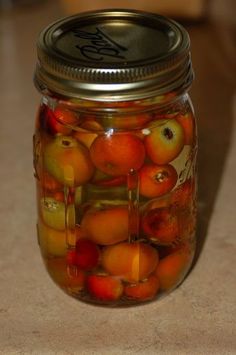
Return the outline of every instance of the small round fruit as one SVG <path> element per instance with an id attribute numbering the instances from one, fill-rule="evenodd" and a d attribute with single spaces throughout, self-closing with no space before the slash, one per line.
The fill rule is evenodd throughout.
<path id="1" fill-rule="evenodd" d="M 81 222 L 81 228 L 83 232 L 89 239 L 98 244 L 105 245 L 109 245 L 117 243 L 124 240 L 128 239 L 128 208 L 125 206 L 116 206 L 102 209 L 97 209 L 95 208 L 87 211 L 84 216 Z"/>
<path id="2" fill-rule="evenodd" d="M 96 170 L 92 180 L 91 183 L 97 186 L 106 187 L 114 187 L 118 186 L 123 185 L 127 182 L 127 180 L 126 176 L 123 175 L 119 176 L 110 176 L 98 170 Z"/>
<path id="3" fill-rule="evenodd" d="M 86 271 L 91 270 L 97 266 L 99 261 L 100 255 L 100 251 L 98 247 L 95 243 L 90 240 L 86 239 L 79 239 L 76 244 L 76 251 L 75 262 L 77 266 L 81 269 Z"/>
<path id="4" fill-rule="evenodd" d="M 161 290 L 169 290 L 178 285 L 182 281 L 188 270 L 190 265 L 191 259 L 191 254 L 189 249 L 183 248 L 182 250 L 178 250 L 175 252 L 161 259 L 156 269 L 155 274 L 158 278 L 160 282 L 160 286 Z"/>
<path id="5" fill-rule="evenodd" d="M 63 185 L 57 181 L 57 180 L 46 171 L 45 170 L 39 175 L 41 185 L 44 190 L 47 190 L 51 192 L 54 191 L 62 190 L 63 189 Z"/>
<path id="6" fill-rule="evenodd" d="M 120 280 L 111 276 L 97 275 L 91 275 L 87 277 L 86 283 L 87 289 L 91 296 L 96 299 L 98 300 L 105 301 L 115 301 L 119 299 L 123 293 L 123 286 Z"/>
<path id="7" fill-rule="evenodd" d="M 66 257 L 66 261 L 69 266 L 75 266 L 76 264 L 76 251 L 74 247 L 73 249 L 69 249 L 67 252 Z"/>
<path id="8" fill-rule="evenodd" d="M 179 155 L 182 150 L 184 146 L 184 132 L 182 127 L 176 120 L 172 119 L 169 120 L 161 119 L 158 122 L 158 126 L 152 129 L 150 134 L 145 137 L 145 145 L 147 154 L 151 160 L 155 163 L 159 165 L 167 164 L 173 160 Z"/>
<path id="9" fill-rule="evenodd" d="M 138 283 L 132 284 L 128 284 L 124 289 L 124 294 L 129 298 L 138 300 L 143 301 L 151 300 L 152 299 L 156 296 L 158 292 L 160 287 L 160 283 L 157 277 L 151 274 L 148 278 Z"/>
<path id="10" fill-rule="evenodd" d="M 130 115 L 116 116 L 117 115 L 105 116 L 102 121 L 104 126 L 104 127 L 117 129 L 122 130 L 127 130 L 134 129 L 136 130 L 142 128 L 151 120 L 152 116 L 148 114 L 131 115 L 130 113 Z"/>
<path id="11" fill-rule="evenodd" d="M 38 239 L 40 247 L 41 250 L 43 255 L 58 256 L 62 256 L 66 254 L 67 248 L 67 239 L 66 232 L 53 229 L 44 224 L 43 222 L 39 221 L 37 226 L 38 230 Z"/>
<path id="12" fill-rule="evenodd" d="M 192 249 L 191 244 L 192 243 L 184 241 L 186 242 L 181 242 L 174 244 L 170 245 L 166 245 L 158 246 L 158 250 L 160 259 L 162 259 L 169 255 L 174 253 L 178 251 L 182 251 L 185 250 L 188 252 L 190 252 Z"/>
<path id="13" fill-rule="evenodd" d="M 125 184 L 126 180 L 125 176 L 116 176 L 118 177 L 114 177 L 107 179 L 94 181 L 94 184 L 98 186 L 105 187 L 114 187 L 118 186 L 123 185 Z"/>
<path id="14" fill-rule="evenodd" d="M 46 196 L 55 199 L 57 201 L 65 203 L 65 200 L 67 200 L 67 203 L 70 204 L 74 203 L 74 195 L 70 193 L 66 196 L 64 192 L 62 191 L 48 191 L 50 190 L 46 191 Z M 40 196 L 42 196 L 41 197 L 45 195 L 43 191 Z"/>
<path id="15" fill-rule="evenodd" d="M 171 191 L 176 184 L 178 177 L 177 173 L 175 169 L 172 165 L 168 165 L 158 166 L 154 164 L 143 165 L 139 172 L 140 180 L 140 194 L 146 197 L 153 198 L 161 196 Z"/>
<path id="16" fill-rule="evenodd" d="M 179 231 L 178 220 L 177 216 L 170 212 L 169 208 L 158 208 L 148 211 L 142 218 L 142 227 L 143 231 L 148 238 L 154 242 L 161 244 L 161 245 L 170 244 L 177 241 L 179 236 Z"/>
<path id="17" fill-rule="evenodd" d="M 78 116 L 72 111 L 62 107 L 58 106 L 54 111 L 48 109 L 48 123 L 50 131 L 54 134 L 60 133 L 61 134 L 66 135 L 70 134 L 72 130 L 72 126 L 78 124 Z"/>
<path id="18" fill-rule="evenodd" d="M 84 145 L 89 149 L 91 146 L 93 142 L 96 139 L 97 135 L 98 134 L 92 133 L 84 129 L 81 128 L 73 134 L 73 137 L 77 139 L 78 141 Z"/>
<path id="19" fill-rule="evenodd" d="M 189 206 L 191 206 L 194 200 L 195 196 L 195 182 L 193 178 L 190 178 L 176 188 L 172 193 L 171 196 L 171 202 L 179 207 L 184 208 L 189 208 Z"/>
<path id="20" fill-rule="evenodd" d="M 56 200 L 50 197 L 46 197 L 41 199 L 41 213 L 43 220 L 47 226 L 48 226 L 57 230 L 65 230 L 66 227 L 70 229 L 75 227 L 75 212 L 74 205 L 68 205 L 67 208 L 66 208 L 64 203 Z"/>
<path id="21" fill-rule="evenodd" d="M 96 116 L 92 117 L 85 115 L 86 116 L 81 118 L 83 118 L 83 122 L 81 123 L 81 127 L 86 130 L 91 132 L 97 133 L 103 131 L 103 127 L 100 123 L 96 121 Z"/>
<path id="22" fill-rule="evenodd" d="M 102 135 L 97 137 L 93 143 L 90 149 L 90 153 L 92 161 L 97 168 L 103 172 L 109 175 L 114 176 L 124 175 L 128 173 L 133 169 L 136 170 L 140 169 L 143 164 L 145 157 L 145 149 L 141 139 L 134 135 L 130 134 L 117 133 L 115 134 L 108 134 Z"/>
<path id="23" fill-rule="evenodd" d="M 155 248 L 147 244 L 135 242 L 136 243 L 130 243 L 124 242 L 116 245 L 106 247 L 102 253 L 102 265 L 105 270 L 111 275 L 120 277 L 123 280 L 129 282 L 137 282 L 144 279 L 150 275 L 155 269 L 158 263 L 159 259 L 158 253 Z"/>
<path id="24" fill-rule="evenodd" d="M 142 215 L 153 209 L 160 208 L 169 207 L 170 205 L 170 196 L 169 194 L 155 199 L 150 200 L 146 203 L 145 204 L 140 206 L 140 212 Z"/>
<path id="25" fill-rule="evenodd" d="M 65 258 L 51 258 L 46 261 L 46 266 L 49 273 L 52 278 L 58 285 L 64 289 L 72 289 L 73 291 L 77 291 L 77 292 L 84 288 L 85 282 L 86 277 L 84 271 L 80 270 L 77 268 L 73 267 L 73 269 L 72 269 L 68 266 Z"/>
<path id="26" fill-rule="evenodd" d="M 187 113 L 185 114 L 181 114 L 177 115 L 176 120 L 182 127 L 184 131 L 184 144 L 189 145 L 191 145 L 193 141 L 194 135 L 194 119 L 192 115 L 193 114 Z"/>
<path id="27" fill-rule="evenodd" d="M 47 170 L 57 181 L 67 186 L 73 187 L 74 186 L 78 186 L 83 184 L 90 180 L 94 172 L 94 167 L 92 163 L 90 158 L 88 149 L 83 145 L 78 142 L 75 138 L 64 136 L 58 136 L 52 141 L 46 145 L 44 153 L 44 163 Z"/>

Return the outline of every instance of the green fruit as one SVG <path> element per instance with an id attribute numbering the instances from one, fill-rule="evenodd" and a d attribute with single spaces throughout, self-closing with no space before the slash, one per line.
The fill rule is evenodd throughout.
<path id="1" fill-rule="evenodd" d="M 57 201 L 54 199 L 50 197 L 46 197 L 41 199 L 41 213 L 43 220 L 47 226 L 57 230 L 65 230 L 66 228 L 71 229 L 75 227 L 75 210 L 74 205 L 70 204 L 65 209 L 65 204 L 62 202 Z"/>
<path id="2" fill-rule="evenodd" d="M 91 161 L 88 149 L 72 137 L 66 136 L 57 136 L 55 139 L 46 145 L 43 156 L 44 164 L 47 171 L 58 181 L 64 185 L 72 187 L 75 186 L 79 186 L 85 183 L 90 180 L 94 172 L 94 167 Z"/>

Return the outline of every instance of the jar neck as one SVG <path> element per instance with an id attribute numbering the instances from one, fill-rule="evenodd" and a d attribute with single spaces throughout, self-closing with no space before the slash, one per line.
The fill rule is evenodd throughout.
<path id="1" fill-rule="evenodd" d="M 94 100 L 87 100 L 75 98 L 60 96 L 52 92 L 46 91 L 42 92 L 43 96 L 43 101 L 52 108 L 56 107 L 58 104 L 66 107 L 73 110 L 82 112 L 89 113 L 103 114 L 104 112 L 112 114 L 124 114 L 124 115 L 128 113 L 133 114 L 148 111 L 156 110 L 160 111 L 164 110 L 165 111 L 172 107 L 177 102 L 181 100 L 187 101 L 189 98 L 188 92 L 189 88 L 185 89 L 181 88 L 181 89 L 164 94 L 143 99 L 128 101 L 115 102 L 113 101 L 108 102 L 108 101 L 103 102 Z"/>

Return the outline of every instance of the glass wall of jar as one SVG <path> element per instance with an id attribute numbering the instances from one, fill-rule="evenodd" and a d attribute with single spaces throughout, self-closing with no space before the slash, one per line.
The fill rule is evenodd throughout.
<path id="1" fill-rule="evenodd" d="M 182 281 L 190 267 L 194 252 L 196 215 L 195 196 L 196 187 L 195 174 L 196 140 L 196 128 L 192 106 L 188 94 L 177 95 L 170 93 L 153 99 L 118 103 L 98 103 L 73 99 L 66 101 L 44 96 L 40 106 L 34 139 L 35 155 L 35 173 L 37 184 L 38 210 L 38 235 L 40 248 L 48 271 L 55 282 L 67 292 L 81 300 L 103 304 L 127 305 L 151 300 L 160 297 L 174 288 Z"/>

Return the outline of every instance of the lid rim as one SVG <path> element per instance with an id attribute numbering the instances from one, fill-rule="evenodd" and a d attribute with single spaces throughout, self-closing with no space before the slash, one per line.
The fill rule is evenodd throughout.
<path id="1" fill-rule="evenodd" d="M 174 81 L 174 88 L 172 82 L 165 86 L 159 86 L 154 82 L 152 86 L 149 81 L 147 86 L 143 85 L 143 82 L 135 82 L 131 84 L 129 82 L 129 88 L 125 87 L 125 83 L 115 84 L 99 84 L 92 90 L 87 88 L 88 84 L 81 83 L 80 87 L 75 87 L 69 92 L 64 88 L 68 86 L 60 82 L 55 91 L 55 83 L 51 77 L 51 82 L 47 81 L 49 85 L 45 86 L 45 80 L 41 76 L 42 72 L 35 72 L 34 79 L 35 85 L 40 92 L 47 90 L 48 93 L 56 93 L 62 96 L 72 98 L 77 98 L 86 100 L 101 101 L 111 101 L 115 102 L 136 100 L 163 95 L 171 91 L 187 91 L 190 87 L 194 78 L 194 75 L 190 61 L 188 70 L 181 77 Z M 124 89 L 122 91 L 122 85 Z"/>

